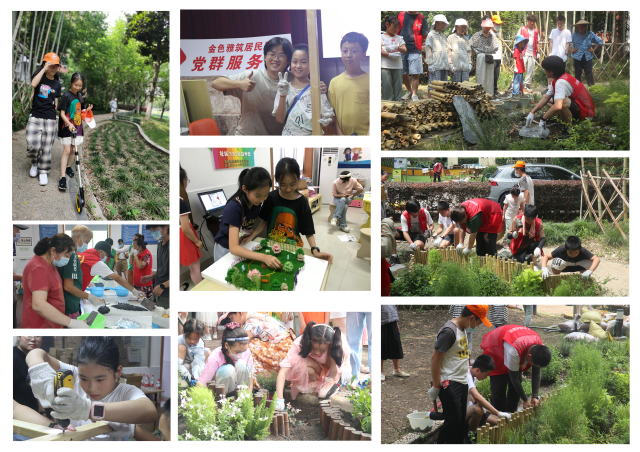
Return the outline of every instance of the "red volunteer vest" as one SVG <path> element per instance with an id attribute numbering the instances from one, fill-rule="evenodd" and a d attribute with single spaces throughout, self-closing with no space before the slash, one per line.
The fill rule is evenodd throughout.
<path id="1" fill-rule="evenodd" d="M 415 44 L 418 50 L 422 50 L 423 38 L 421 31 L 423 21 L 424 17 L 419 13 L 418 13 L 413 25 L 413 32 Z M 399 12 L 398 18 L 400 22 L 401 27 L 400 28 L 401 30 L 404 23 L 405 11 Z"/>
<path id="2" fill-rule="evenodd" d="M 463 202 L 461 205 L 465 207 L 466 211 L 467 221 L 468 221 L 480 212 L 482 212 L 481 228 L 476 232 L 497 233 L 501 232 L 503 228 L 502 211 L 499 204 L 484 198 L 476 198 Z M 467 233 L 471 233 L 466 224 L 463 225 Z"/>
<path id="3" fill-rule="evenodd" d="M 427 224 L 426 215 L 423 208 L 422 207 L 419 211 L 418 216 L 419 225 L 422 232 L 424 234 L 427 229 Z M 409 227 L 409 230 L 411 230 L 411 217 L 407 210 L 403 211 L 403 215 Z"/>
<path id="4" fill-rule="evenodd" d="M 147 283 L 141 283 L 141 278 L 148 275 L 152 274 L 152 257 L 150 252 L 148 248 L 143 251 L 137 254 L 141 261 L 144 256 L 149 255 L 150 259 L 149 260 L 148 265 L 141 269 L 138 268 L 134 260 L 133 282 L 134 286 L 149 286 L 153 284 L 152 280 Z"/>
<path id="5" fill-rule="evenodd" d="M 524 221 L 523 219 L 524 215 L 519 215 L 515 218 L 523 220 L 523 227 L 518 230 L 519 234 L 517 238 L 513 239 L 512 240 L 510 245 L 511 253 L 514 254 L 517 252 L 524 238 Z M 534 241 L 540 242 L 539 231 L 541 223 L 541 218 L 536 218 L 534 222 L 534 230 L 535 236 Z M 544 254 L 542 248 L 541 250 L 541 254 Z"/>
<path id="6" fill-rule="evenodd" d="M 579 108 L 581 117 L 583 119 L 590 117 L 595 117 L 595 106 L 590 94 L 581 82 L 569 74 L 565 73 L 560 78 L 552 80 L 552 85 L 555 93 L 556 80 L 564 80 L 570 83 L 573 89 L 573 93 L 570 95 L 570 99 L 576 102 Z"/>
<path id="7" fill-rule="evenodd" d="M 504 364 L 504 341 L 516 348 L 520 357 L 520 364 L 522 371 L 527 371 L 531 366 L 527 363 L 526 367 L 522 367 L 524 363 L 527 352 L 532 345 L 543 345 L 543 341 L 536 332 L 526 327 L 518 325 L 504 325 L 485 334 L 480 346 L 485 354 L 489 354 L 493 359 L 496 367 L 490 376 L 508 374 L 508 369 Z"/>
<path id="8" fill-rule="evenodd" d="M 439 174 L 442 172 L 443 165 L 439 162 L 434 165 L 434 173 Z"/>
<path id="9" fill-rule="evenodd" d="M 91 280 L 95 277 L 91 275 L 91 269 L 97 262 L 101 262 L 99 251 L 94 249 L 89 249 L 83 253 L 77 253 L 79 259 L 81 264 L 82 276 L 82 290 L 84 291 L 88 286 Z"/>
<path id="10" fill-rule="evenodd" d="M 519 34 L 533 42 L 532 43 L 533 49 L 533 54 L 534 58 L 536 56 L 536 52 L 539 36 L 539 31 L 538 29 L 534 29 L 534 36 L 532 40 L 530 36 L 529 35 L 528 29 L 526 26 L 522 26 Z M 526 45 L 524 51 L 523 49 L 523 54 L 526 53 Z"/>

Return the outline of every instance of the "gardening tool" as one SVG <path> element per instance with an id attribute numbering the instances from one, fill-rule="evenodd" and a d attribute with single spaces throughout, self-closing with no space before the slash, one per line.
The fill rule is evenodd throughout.
<path id="1" fill-rule="evenodd" d="M 64 387 L 72 389 L 74 388 L 73 381 L 73 375 L 72 371 L 68 370 L 58 370 L 54 378 L 54 393 L 57 398 L 58 390 Z M 70 419 L 58 419 L 58 424 L 63 430 L 63 435 L 70 423 Z"/>
<path id="2" fill-rule="evenodd" d="M 78 146 L 77 144 L 74 146 L 75 150 L 76 169 L 78 176 L 78 186 L 79 188 L 78 193 L 76 196 L 76 208 L 78 213 L 81 213 L 84 207 L 85 203 L 84 186 L 83 188 L 81 170 L 79 162 L 79 157 Z M 72 133 L 73 137 L 73 141 L 75 144 L 77 133 L 75 130 Z"/>
<path id="3" fill-rule="evenodd" d="M 547 332 L 563 332 L 562 330 L 556 327 L 549 327 L 535 326 L 531 326 L 531 325 L 527 328 L 533 329 L 533 328 L 545 330 L 543 331 Z"/>

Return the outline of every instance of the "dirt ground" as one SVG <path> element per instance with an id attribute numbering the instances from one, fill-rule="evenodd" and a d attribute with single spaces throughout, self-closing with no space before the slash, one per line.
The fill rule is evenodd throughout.
<path id="1" fill-rule="evenodd" d="M 400 331 L 404 357 L 400 362 L 400 369 L 411 374 L 408 378 L 392 377 L 392 365 L 390 361 L 385 362 L 386 381 L 382 382 L 381 393 L 381 435 L 382 443 L 393 443 L 411 431 L 406 415 L 414 411 L 429 411 L 434 407 L 428 395 L 431 379 L 430 367 L 431 363 L 430 359 L 438 331 L 450 318 L 447 305 L 437 310 L 425 310 L 418 306 L 412 306 L 412 310 L 398 310 Z M 537 314 L 532 317 L 532 326 L 546 326 L 555 325 L 566 320 L 562 314 L 572 314 L 574 307 L 563 305 L 537 305 Z M 489 330 L 481 325 L 481 330 L 472 337 L 471 357 L 474 358 L 483 353 L 480 347 L 483 335 Z M 548 333 L 536 329 L 547 346 L 558 345 L 563 339 L 565 335 L 557 333 Z M 524 311 L 508 309 L 509 322 L 515 324 L 524 324 Z"/>

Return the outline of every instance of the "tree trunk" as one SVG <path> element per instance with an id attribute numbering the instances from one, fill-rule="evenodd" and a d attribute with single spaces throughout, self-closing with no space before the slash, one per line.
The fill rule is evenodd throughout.
<path id="1" fill-rule="evenodd" d="M 163 102 L 161 115 L 160 120 L 164 119 L 163 118 L 163 115 L 165 110 L 166 102 L 166 97 L 165 95 Z"/>
<path id="2" fill-rule="evenodd" d="M 61 38 L 62 31 L 64 23 L 64 13 L 65 12 L 61 11 L 61 16 L 59 29 L 57 41 L 55 48 L 55 52 L 59 55 L 59 50 Z"/>
<path id="3" fill-rule="evenodd" d="M 153 104 L 157 82 L 161 65 L 160 58 L 160 44 L 158 44 L 157 49 L 156 56 L 156 60 L 154 64 L 154 75 L 153 77 L 149 95 L 149 101 L 145 118 L 146 120 L 150 120 L 151 118 Z"/>
<path id="4" fill-rule="evenodd" d="M 37 42 L 34 51 L 34 55 L 33 62 L 34 60 L 33 68 L 31 72 L 32 73 L 34 72 L 36 67 L 40 64 L 41 60 L 39 60 L 40 50 L 40 46 L 42 38 L 42 35 L 44 31 L 44 26 L 41 26 L 39 32 Z M 46 21 L 47 16 L 48 12 L 44 11 L 45 17 L 44 15 L 44 19 L 41 18 L 41 23 L 45 23 Z"/>
<path id="5" fill-rule="evenodd" d="M 12 72 L 12 81 L 15 77 L 15 67 L 17 58 L 19 53 L 18 46 L 18 42 L 16 42 L 16 38 L 17 38 L 21 23 L 23 14 L 23 11 L 20 11 L 17 20 L 16 19 L 12 40 L 13 61 Z M 12 97 L 13 95 L 15 86 L 12 82 Z"/>
<path id="6" fill-rule="evenodd" d="M 605 18 L 605 25 L 603 37 L 603 47 L 601 53 L 600 61 L 600 65 L 602 65 L 605 52 L 605 48 L 607 43 L 607 37 L 608 17 L 608 11 L 606 11 Z"/>

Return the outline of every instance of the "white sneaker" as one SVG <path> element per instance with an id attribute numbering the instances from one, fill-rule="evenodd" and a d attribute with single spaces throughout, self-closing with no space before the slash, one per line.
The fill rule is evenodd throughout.
<path id="1" fill-rule="evenodd" d="M 351 231 L 351 228 L 344 226 L 346 227 L 340 227 L 340 228 L 342 231 L 347 233 Z"/>
<path id="2" fill-rule="evenodd" d="M 419 101 L 419 99 L 417 95 L 412 95 L 411 100 L 414 101 Z"/>
<path id="3" fill-rule="evenodd" d="M 203 341 L 210 341 L 212 340 L 210 335 L 205 335 L 202 337 Z"/>
<path id="4" fill-rule="evenodd" d="M 37 165 L 32 165 L 29 173 L 30 177 L 37 177 L 38 175 L 38 169 Z"/>
<path id="5" fill-rule="evenodd" d="M 337 227 L 337 218 L 333 217 L 330 222 L 331 225 L 335 227 L 336 225 Z"/>
<path id="6" fill-rule="evenodd" d="M 381 374 L 381 381 L 385 381 L 386 378 L 384 374 Z"/>
<path id="7" fill-rule="evenodd" d="M 409 100 L 411 98 L 412 94 L 410 91 L 407 91 L 401 98 L 401 100 Z"/>
<path id="8" fill-rule="evenodd" d="M 42 186 L 44 186 L 48 184 L 48 179 L 47 174 L 43 173 L 39 175 L 39 184 Z"/>
<path id="9" fill-rule="evenodd" d="M 217 328 L 215 333 L 214 333 L 212 337 L 213 339 L 217 339 L 218 337 L 217 332 Z"/>

